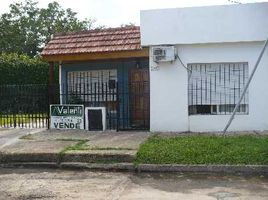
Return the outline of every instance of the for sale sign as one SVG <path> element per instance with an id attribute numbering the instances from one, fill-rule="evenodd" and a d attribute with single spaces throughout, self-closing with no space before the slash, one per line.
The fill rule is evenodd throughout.
<path id="1" fill-rule="evenodd" d="M 53 129 L 84 129 L 84 106 L 82 105 L 68 105 L 65 104 L 61 105 L 50 105 L 50 128 Z"/>

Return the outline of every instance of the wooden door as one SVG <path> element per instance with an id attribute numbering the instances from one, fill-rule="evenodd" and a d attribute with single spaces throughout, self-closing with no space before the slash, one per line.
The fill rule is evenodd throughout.
<path id="1" fill-rule="evenodd" d="M 134 127 L 148 129 L 149 127 L 149 73 L 148 69 L 134 69 L 130 71 L 129 91 L 130 103 L 130 116 L 131 126 Z"/>

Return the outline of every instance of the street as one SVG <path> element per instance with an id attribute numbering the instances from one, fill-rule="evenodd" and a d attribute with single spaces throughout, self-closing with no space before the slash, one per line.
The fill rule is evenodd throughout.
<path id="1" fill-rule="evenodd" d="M 186 200 L 191 199 L 208 200 L 247 199 L 249 200 L 268 199 L 268 178 L 262 176 L 254 177 L 214 175 L 196 174 L 181 174 L 155 173 L 151 174 L 147 173 L 142 173 L 138 174 L 132 173 L 106 172 L 97 172 L 49 169 L 6 169 L 0 168 L 0 200 L 19 199 L 19 200 L 34 199 L 98 199 L 112 200 L 121 199 L 179 199 Z"/>

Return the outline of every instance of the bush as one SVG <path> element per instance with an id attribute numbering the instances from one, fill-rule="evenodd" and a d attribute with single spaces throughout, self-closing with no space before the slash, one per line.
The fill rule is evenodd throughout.
<path id="1" fill-rule="evenodd" d="M 0 85 L 0 96 L 1 100 L 0 107 L 0 115 L 3 114 L 8 114 L 15 113 L 19 114 L 36 113 L 46 113 L 48 108 L 48 87 L 46 84 L 40 85 L 35 84 L 37 85 Z"/>
<path id="2" fill-rule="evenodd" d="M 43 61 L 42 61 L 40 57 L 32 58 L 26 55 L 19 55 L 15 53 L 8 54 L 4 53 L 3 53 L 1 54 L 0 55 L 0 85 L 9 84 L 18 84 L 16 85 L 23 84 L 47 84 L 48 82 L 48 63 Z M 55 73 L 55 77 L 57 77 L 58 73 Z M 55 71 L 57 72 L 56 68 Z"/>

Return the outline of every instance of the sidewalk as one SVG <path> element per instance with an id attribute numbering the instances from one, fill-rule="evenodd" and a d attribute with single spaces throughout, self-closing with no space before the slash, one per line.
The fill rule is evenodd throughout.
<path id="1" fill-rule="evenodd" d="M 113 163 L 132 162 L 134 159 L 140 144 L 148 138 L 150 134 L 149 132 L 92 132 L 77 130 L 64 131 L 56 130 L 45 130 L 9 129 L 3 130 L 0 131 L 0 138 L 3 143 L 0 147 L 0 163 L 34 162 L 53 162 L 58 164 L 62 162 L 72 162 L 95 163 Z"/>
<path id="2" fill-rule="evenodd" d="M 152 134 L 148 132 L 92 132 L 80 130 L 71 130 L 67 131 L 36 129 L 0 129 L 0 167 L 31 167 L 84 169 L 94 170 L 123 171 L 154 172 L 180 172 L 203 173 L 251 174 L 268 174 L 268 165 L 223 165 L 219 164 L 209 165 L 202 164 L 198 165 L 176 164 L 147 164 L 134 162 L 139 146 Z M 161 155 L 156 154 L 157 158 Z M 172 138 L 172 134 L 168 137 Z M 166 148 L 162 146 L 161 148 Z"/>

